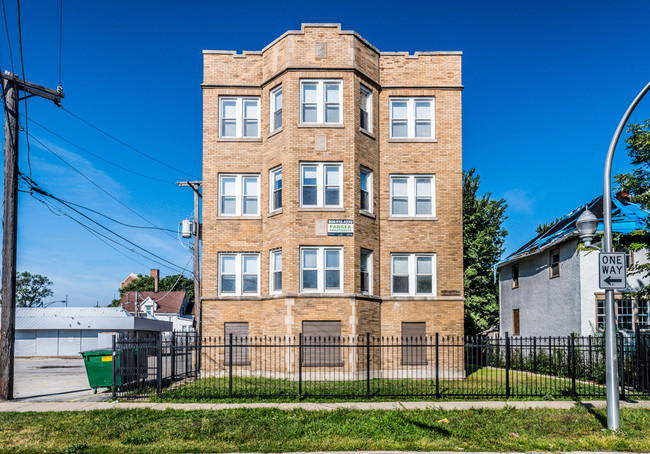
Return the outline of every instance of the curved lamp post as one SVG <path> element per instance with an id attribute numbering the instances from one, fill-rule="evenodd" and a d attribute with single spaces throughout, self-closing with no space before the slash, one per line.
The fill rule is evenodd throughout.
<path id="1" fill-rule="evenodd" d="M 607 421 L 609 430 L 618 430 L 620 423 L 618 373 L 617 372 L 616 325 L 616 318 L 614 302 L 614 289 L 606 289 L 605 293 L 606 299 L 606 315 L 605 332 L 607 412 Z M 611 187 L 611 173 L 613 157 L 616 146 L 622 132 L 631 114 L 642 98 L 650 89 L 650 83 L 648 83 L 630 105 L 621 120 L 610 143 L 606 159 L 604 175 L 603 214 L 604 234 L 602 252 L 607 253 L 612 253 Z M 589 246 L 595 232 L 595 227 L 593 233 L 589 234 L 593 221 L 587 214 L 587 209 L 575 224 L 586 245 Z"/>

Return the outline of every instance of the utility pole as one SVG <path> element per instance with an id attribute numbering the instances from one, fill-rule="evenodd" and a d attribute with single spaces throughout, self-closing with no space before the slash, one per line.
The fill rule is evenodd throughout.
<path id="1" fill-rule="evenodd" d="M 202 340 L 202 326 L 201 303 L 200 268 L 200 243 L 202 236 L 202 225 L 200 221 L 200 213 L 199 200 L 202 196 L 200 189 L 202 185 L 202 181 L 188 181 L 184 182 L 178 182 L 177 186 L 190 187 L 194 192 L 194 243 L 193 251 L 194 259 L 194 270 L 193 274 L 194 280 L 194 299 L 195 315 L 197 322 L 198 339 Z"/>
<path id="2" fill-rule="evenodd" d="M 25 98 L 37 96 L 52 100 L 59 107 L 60 101 L 64 96 L 61 90 L 53 90 L 19 79 L 13 74 L 6 71 L 1 77 L 4 89 L 5 101 L 5 121 L 4 174 L 4 216 L 2 262 L 2 307 L 0 325 L 0 401 L 13 400 L 13 386 L 15 335 L 16 275 L 17 223 L 18 159 L 18 117 L 19 91 L 23 91 Z"/>

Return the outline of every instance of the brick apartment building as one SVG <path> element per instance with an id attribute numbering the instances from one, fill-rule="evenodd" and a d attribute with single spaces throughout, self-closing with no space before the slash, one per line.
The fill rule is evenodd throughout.
<path id="1" fill-rule="evenodd" d="M 257 52 L 204 51 L 203 114 L 204 187 L 203 206 L 202 307 L 204 335 L 291 336 L 304 335 L 371 336 L 434 335 L 463 336 L 461 52 L 380 52 L 355 32 L 342 31 L 339 24 L 303 24 L 300 31 L 289 31 Z"/>

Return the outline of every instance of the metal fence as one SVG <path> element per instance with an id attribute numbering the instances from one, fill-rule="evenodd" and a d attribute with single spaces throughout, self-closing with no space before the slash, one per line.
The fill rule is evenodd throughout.
<path id="1" fill-rule="evenodd" d="M 546 337 L 528 338 L 507 336 L 499 338 L 434 336 L 413 338 L 374 338 L 370 336 L 332 338 L 290 337 L 248 337 L 206 338 L 198 342 L 193 333 L 176 333 L 167 339 L 119 339 L 115 344 L 117 360 L 114 369 L 114 396 L 133 399 L 155 397 L 172 400 L 200 400 L 238 398 L 368 398 L 385 397 L 443 399 L 516 398 L 593 398 L 606 397 L 604 337 Z M 620 335 L 618 341 L 620 396 L 624 398 L 646 398 L 650 396 L 650 335 L 638 333 L 631 336 Z"/>

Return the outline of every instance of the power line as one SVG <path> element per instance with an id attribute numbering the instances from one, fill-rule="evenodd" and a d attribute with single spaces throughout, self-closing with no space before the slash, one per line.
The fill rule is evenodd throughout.
<path id="1" fill-rule="evenodd" d="M 164 230 L 164 229 L 154 224 L 145 217 L 140 214 L 122 202 L 110 193 L 97 184 L 84 174 L 69 163 L 37 138 L 32 135 L 29 135 L 48 151 L 55 156 L 73 170 L 93 185 L 117 202 L 124 207 L 151 225 L 160 229 L 160 230 Z M 172 235 L 167 232 L 163 232 L 167 235 L 175 239 Z"/>
<path id="2" fill-rule="evenodd" d="M 175 183 L 146 175 L 132 170 L 122 166 L 104 158 L 101 156 L 69 140 L 38 122 L 30 118 L 30 121 L 46 131 L 69 144 L 90 155 L 106 163 L 126 172 L 133 174 L 142 178 L 148 179 L 154 181 L 166 184 L 175 185 Z"/>
<path id="3" fill-rule="evenodd" d="M 10 36 L 8 27 L 4 0 L 2 0 L 2 4 L 4 21 L 6 31 L 7 39 L 9 50 L 10 61 L 12 72 L 13 73 L 15 73 L 13 63 L 13 52 L 12 52 Z"/>
<path id="4" fill-rule="evenodd" d="M 94 129 L 119 143 L 128 148 L 144 156 L 151 160 L 160 164 L 175 171 L 191 177 L 196 179 L 196 176 L 184 171 L 174 167 L 146 153 L 145 153 L 121 140 L 91 123 L 65 108 L 66 107 L 62 107 L 63 110 L 80 121 L 86 124 Z"/>
<path id="5" fill-rule="evenodd" d="M 63 0 L 60 0 L 60 20 L 59 27 L 60 25 L 59 42 L 59 87 L 61 86 L 62 82 L 61 72 L 62 64 L 62 24 L 63 4 Z"/>

